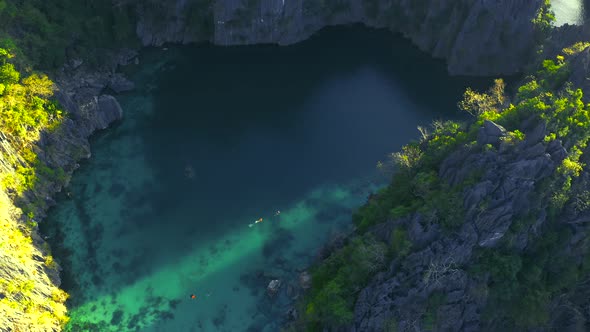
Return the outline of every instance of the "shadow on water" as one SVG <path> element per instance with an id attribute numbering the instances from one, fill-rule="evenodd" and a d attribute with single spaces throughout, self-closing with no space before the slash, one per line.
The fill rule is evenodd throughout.
<path id="1" fill-rule="evenodd" d="M 359 132 L 350 131 L 349 138 L 342 141 L 339 147 L 327 141 L 340 134 L 334 127 L 364 129 L 350 122 L 349 110 L 328 110 L 320 126 L 325 135 L 315 135 L 314 121 L 319 120 L 308 113 L 317 111 L 309 102 L 322 87 L 334 80 L 343 80 L 366 67 L 385 74 L 387 83 L 394 85 L 399 95 L 408 96 L 413 111 L 423 116 L 458 118 L 455 105 L 467 85 L 483 89 L 489 85 L 490 78 L 448 77 L 444 61 L 434 60 L 411 45 L 409 41 L 383 30 L 368 30 L 356 26 L 324 29 L 308 41 L 285 48 L 271 45 L 239 47 L 186 47 L 173 62 L 174 69 L 158 74 L 158 89 L 154 95 L 155 113 L 142 139 L 146 142 L 148 160 L 161 182 L 154 193 L 157 213 L 167 215 L 188 200 L 200 201 L 213 214 L 199 213 L 205 220 L 214 220 L 212 227 L 219 224 L 216 220 L 230 220 L 256 201 L 265 201 L 279 206 L 301 195 L 323 179 L 333 179 L 336 172 L 332 167 L 314 167 L 311 162 L 338 165 L 338 169 L 346 169 L 337 180 L 344 180 L 351 175 L 347 165 L 357 166 L 358 162 L 344 160 L 334 152 L 347 153 L 343 146 L 354 146 Z M 372 95 L 381 93 L 368 91 L 366 99 L 358 101 L 359 117 L 366 108 L 382 107 L 383 101 Z M 371 168 L 382 154 L 364 154 Z M 185 166 L 195 172 L 194 181 L 187 181 L 183 174 Z M 390 126 L 395 117 L 385 115 L 383 126 Z M 325 107 L 353 108 L 336 102 Z M 290 188 L 281 193 L 279 201 L 275 191 L 286 186 Z M 377 123 L 369 123 L 378 131 L 385 132 Z M 240 208 L 226 202 L 242 201 Z M 298 181 L 283 181 L 291 176 Z M 305 140 L 308 136 L 321 141 Z M 252 218 L 256 218 L 256 211 L 252 209 Z M 368 109 L 367 117 L 373 116 Z"/>
<path id="2" fill-rule="evenodd" d="M 297 247 L 308 231 L 272 226 L 246 240 L 240 235 L 258 217 L 271 218 L 274 211 L 290 206 L 298 214 L 317 221 L 317 228 L 328 233 L 336 218 L 349 220 L 351 206 L 340 206 L 336 196 L 332 207 L 313 197 L 305 199 L 317 214 L 293 206 L 314 189 L 332 183 L 343 183 L 372 173 L 377 160 L 417 136 L 416 125 L 425 125 L 434 118 L 460 118 L 454 107 L 467 85 L 482 89 L 492 82 L 489 78 L 448 77 L 444 62 L 435 60 L 411 46 L 410 42 L 387 32 L 355 27 L 326 28 L 306 42 L 291 46 L 214 47 L 207 45 L 172 48 L 164 57 L 161 50 L 148 50 L 142 57 L 159 59 L 159 69 L 146 77 L 137 76 L 138 91 L 121 100 L 127 114 L 124 123 L 92 138 L 94 158 L 81 166 L 71 183 L 72 199 L 60 198 L 58 207 L 49 213 L 47 233 L 53 234 L 52 245 L 64 268 L 64 288 L 73 295 L 69 305 L 74 309 L 90 303 L 91 307 L 72 320 L 79 324 L 89 321 L 97 321 L 95 328 L 124 325 L 133 331 L 147 321 L 175 322 L 186 302 L 154 295 L 163 293 L 150 288 L 169 270 L 189 265 L 191 272 L 179 272 L 178 280 L 194 285 L 193 274 L 241 264 L 240 252 L 230 253 L 228 247 L 260 252 L 261 260 L 252 262 L 241 278 L 243 288 L 260 297 L 269 276 L 256 272 L 272 266 L 291 271 L 297 270 L 285 257 L 303 257 L 297 264 L 310 261 L 315 254 L 301 252 Z M 210 247 L 200 248 L 210 256 L 189 264 L 184 261 L 201 242 Z M 130 108 L 142 110 L 144 106 L 131 106 L 134 99 L 148 100 L 154 112 L 128 114 Z M 219 310 L 212 321 L 213 326 L 221 326 L 232 314 L 232 308 Z M 244 289 L 234 286 L 225 293 L 227 304 Z M 115 294 L 141 294 L 139 299 L 115 301 Z M 262 324 L 270 318 L 258 313 L 246 325 Z M 136 180 L 135 175 L 149 173 L 152 180 Z M 125 310 L 130 304 L 140 308 L 133 315 Z M 281 306 L 288 302 L 286 296 L 281 295 Z M 137 164 L 128 161 L 131 157 L 142 162 Z M 215 243 L 215 239 L 225 239 L 226 243 Z M 141 68 L 155 65 L 148 61 Z M 153 282 L 140 283 L 151 277 Z"/>

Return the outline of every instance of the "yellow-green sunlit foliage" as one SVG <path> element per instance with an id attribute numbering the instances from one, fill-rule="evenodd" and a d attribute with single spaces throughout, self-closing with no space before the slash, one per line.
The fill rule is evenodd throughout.
<path id="1" fill-rule="evenodd" d="M 0 48 L 0 183 L 2 188 L 15 195 L 20 195 L 25 191 L 33 188 L 37 180 L 36 169 L 41 166 L 33 149 L 33 145 L 39 138 L 40 132 L 46 130 L 52 130 L 60 124 L 61 114 L 54 102 L 48 99 L 53 93 L 53 82 L 45 75 L 32 74 L 21 79 L 21 75 L 10 62 L 12 55 L 6 50 Z"/>
<path id="2" fill-rule="evenodd" d="M 526 78 L 518 89 L 512 102 L 504 95 L 504 81 L 497 79 L 488 91 L 483 93 L 468 89 L 458 107 L 475 116 L 470 123 L 434 121 L 431 132 L 421 128 L 422 140 L 407 145 L 399 152 L 391 154 L 388 161 L 379 163 L 378 167 L 388 173 L 394 170 L 390 184 L 376 193 L 352 216 L 357 232 L 348 243 L 312 269 L 312 289 L 300 302 L 300 314 L 295 330 L 319 331 L 325 327 L 337 329 L 353 322 L 357 295 L 384 264 L 376 264 L 384 254 L 388 263 L 410 254 L 415 248 L 402 224 L 391 232 L 392 245 L 387 247 L 377 240 L 367 241 L 366 235 L 372 227 L 419 212 L 422 216 L 435 215 L 443 231 L 452 234 L 464 221 L 463 189 L 479 182 L 482 174 L 477 168 L 462 182 L 452 186 L 439 178 L 440 163 L 460 146 L 475 148 L 477 144 L 477 134 L 485 120 L 493 121 L 507 129 L 502 145 L 516 148 L 519 142 L 526 138 L 521 129 L 523 122 L 533 116 L 544 122 L 548 133 L 544 142 L 560 139 L 567 149 L 567 154 L 551 176 L 538 185 L 535 190 L 540 200 L 547 203 L 548 227 L 524 253 L 515 254 L 501 247 L 478 251 L 469 268 L 474 275 L 485 274 L 490 278 L 485 284 L 488 302 L 481 324 L 495 324 L 503 321 L 510 329 L 490 329 L 499 331 L 514 330 L 547 329 L 551 300 L 567 293 L 589 278 L 590 264 L 580 262 L 568 254 L 572 236 L 571 230 L 558 220 L 563 213 L 566 203 L 571 203 L 577 211 L 589 211 L 590 192 L 576 180 L 587 167 L 587 147 L 590 140 L 590 104 L 583 104 L 583 91 L 566 82 L 571 75 L 570 58 L 589 47 L 590 43 L 578 43 L 563 50 L 563 55 L 543 61 L 534 73 Z M 427 303 L 422 323 L 429 331 L 434 325 L 434 314 L 439 300 Z M 396 325 L 394 319 L 386 322 L 392 330 Z M 496 149 L 491 144 L 480 148 L 490 151 Z M 512 224 L 528 222 L 523 216 Z M 372 264 L 376 269 L 365 269 L 366 264 Z M 480 206 L 481 212 L 488 207 Z"/>
<path id="3" fill-rule="evenodd" d="M 50 276 L 57 275 L 57 265 L 47 251 L 34 244 L 36 235 L 33 229 L 35 225 L 33 212 L 27 213 L 28 222 L 21 222 L 23 211 L 14 205 L 15 200 L 28 190 L 33 189 L 37 181 L 37 174 L 49 168 L 38 160 L 35 147 L 42 131 L 51 131 L 60 124 L 61 114 L 54 103 L 48 99 L 53 95 L 53 84 L 47 76 L 34 74 L 23 77 L 15 68 L 11 62 L 12 56 L 9 51 L 0 48 L 0 185 L 0 274 L 0 330 L 5 327 L 10 331 L 54 331 L 67 322 L 65 302 L 67 294 L 55 286 Z"/>
<path id="4" fill-rule="evenodd" d="M 57 273 L 55 264 L 50 256 L 46 257 L 44 261 L 37 259 L 45 254 L 35 247 L 29 230 L 18 223 L 20 210 L 14 206 L 6 194 L 0 190 L 0 294 L 4 295 L 0 301 L 0 326 L 13 331 L 52 331 L 67 322 L 66 309 L 64 303 L 67 298 L 67 294 L 55 286 L 49 279 L 49 275 Z"/>

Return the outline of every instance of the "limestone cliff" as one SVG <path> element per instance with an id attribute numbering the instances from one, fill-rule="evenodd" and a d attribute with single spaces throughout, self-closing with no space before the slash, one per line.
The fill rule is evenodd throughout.
<path id="1" fill-rule="evenodd" d="M 482 287 L 480 280 L 474 280 L 465 267 L 473 263 L 476 248 L 497 247 L 499 242 L 506 237 L 511 225 L 518 222 L 520 217 L 534 211 L 544 211 L 544 201 L 533 199 L 535 186 L 552 174 L 566 155 L 565 150 L 557 140 L 548 145 L 541 142 L 546 133 L 544 125 L 527 129 L 527 138 L 517 146 L 504 145 L 503 151 L 482 151 L 481 146 L 488 144 L 499 145 L 507 131 L 491 122 L 486 122 L 478 138 L 478 145 L 458 150 L 445 159 L 439 170 L 440 178 L 453 184 L 461 183 L 473 170 L 481 170 L 485 172 L 478 182 L 463 192 L 463 205 L 467 210 L 462 227 L 452 234 L 444 234 L 432 217 L 418 213 L 402 220 L 392 221 L 388 226 L 393 228 L 402 225 L 408 229 L 410 241 L 417 244 L 419 249 L 410 255 L 397 267 L 380 275 L 365 289 L 361 292 L 355 310 L 355 331 L 377 331 L 394 315 L 399 321 L 402 330 L 410 329 L 412 320 L 420 321 L 427 310 L 425 303 L 431 293 L 438 291 L 445 295 L 445 302 L 441 304 L 436 314 L 438 331 L 481 331 L 481 314 L 486 303 L 485 295 L 475 296 L 478 287 Z M 546 222 L 547 215 L 543 212 L 533 215 L 534 221 L 514 236 L 514 249 L 523 252 L 536 231 Z"/>
<path id="2" fill-rule="evenodd" d="M 343 24 L 360 23 L 377 28 L 388 28 L 396 32 L 401 32 L 423 50 L 437 57 L 446 59 L 450 74 L 488 75 L 517 73 L 526 64 L 535 45 L 535 28 L 531 22 L 542 4 L 543 0 L 421 0 L 222 0 L 170 0 L 165 2 L 143 2 L 137 6 L 138 20 L 137 33 L 143 44 L 159 46 L 166 42 L 177 43 L 186 43 L 209 40 L 218 45 L 230 45 L 272 43 L 286 45 L 304 40 L 325 26 Z"/>
<path id="3" fill-rule="evenodd" d="M 61 326 L 67 319 L 64 303 L 68 295 L 58 288 L 61 282 L 58 272 L 59 267 L 51 255 L 47 244 L 38 233 L 36 222 L 45 216 L 46 209 L 54 203 L 52 198 L 68 181 L 73 171 L 80 166 L 76 163 L 81 159 L 90 157 L 88 137 L 97 129 L 105 129 L 108 125 L 122 116 L 122 110 L 114 97 L 102 93 L 107 84 L 121 87 L 121 79 L 110 70 L 88 71 L 83 66 L 75 68 L 66 67 L 56 79 L 57 89 L 54 96 L 59 100 L 67 117 L 54 129 L 42 132 L 39 139 L 33 143 L 36 157 L 42 164 L 53 170 L 64 170 L 63 178 L 45 178 L 37 168 L 36 172 L 38 177 L 34 190 L 28 190 L 19 195 L 0 189 L 0 225 L 2 229 L 0 233 L 0 332 L 19 331 L 31 331 L 40 332 L 61 330 Z M 16 158 L 21 165 L 30 166 L 19 154 L 18 146 L 4 134 L 0 132 L 0 178 L 7 174 L 15 174 L 15 167 L 8 160 Z M 25 205 L 30 209 L 25 216 L 21 209 Z"/>
<path id="4" fill-rule="evenodd" d="M 526 64 L 533 49 L 536 31 L 531 21 L 542 4 L 542 0 L 247 0 L 202 0 L 134 1 L 117 1 L 135 4 L 138 19 L 136 31 L 144 46 L 204 41 L 208 40 L 220 45 L 271 43 L 285 45 L 303 40 L 327 25 L 359 23 L 378 28 L 387 28 L 402 33 L 422 49 L 437 57 L 446 59 L 451 73 L 484 75 L 516 73 Z M 544 128 L 524 126 L 528 137 L 522 144 L 494 153 L 465 148 L 448 157 L 440 168 L 441 179 L 452 182 L 463 176 L 472 168 L 484 163 L 492 168 L 478 183 L 464 193 L 464 206 L 488 206 L 488 210 L 468 210 L 468 222 L 451 238 L 433 227 L 427 230 L 429 218 L 418 213 L 403 219 L 392 220 L 379 227 L 409 226 L 412 240 L 421 245 L 402 265 L 403 269 L 392 268 L 376 277 L 359 295 L 352 330 L 379 330 L 386 319 L 395 314 L 401 327 L 413 328 L 415 317 L 424 314 L 421 301 L 435 290 L 444 290 L 448 296 L 439 313 L 441 327 L 469 329 L 478 325 L 479 313 L 472 311 L 482 307 L 484 298 L 468 297 L 476 290 L 477 282 L 455 267 L 469 260 L 474 248 L 494 245 L 512 225 L 512 217 L 529 208 L 538 207 L 540 202 L 529 197 L 535 184 L 549 176 L 564 157 L 564 144 L 555 140 L 547 144 L 539 139 L 544 135 Z M 77 160 L 91 156 L 87 137 L 122 116 L 121 108 L 113 97 L 104 93 L 105 86 L 119 92 L 132 86 L 113 71 L 113 66 L 90 72 L 74 60 L 56 79 L 59 89 L 55 95 L 69 115 L 60 130 L 42 135 L 36 146 L 37 157 L 50 167 L 64 170 L 67 178 L 78 167 Z M 60 281 L 45 244 L 33 227 L 30 244 L 22 257 L 12 255 L 15 248 L 12 243 L 19 233 L 0 233 L 0 286 L 10 290 L 9 294 L 0 293 L 0 299 L 22 299 L 24 295 L 42 307 L 45 299 L 64 296 L 57 291 Z M 57 323 L 35 325 L 39 319 L 23 308 L 0 307 L 0 331 L 21 330 L 41 331 L 58 330 Z M 42 200 L 47 204 L 34 211 L 36 219 L 43 218 L 46 206 L 53 204 L 52 195 L 61 190 L 63 183 L 49 183 L 23 197 L 24 201 Z M 21 228 L 21 212 L 0 192 L 0 222 L 5 230 Z M 492 123 L 486 123 L 482 129 L 480 148 L 486 144 L 496 144 L 504 132 Z M 585 85 L 590 58 L 587 50 L 572 63 L 580 68 L 571 80 Z M 519 250 L 529 242 L 523 234 L 543 225 L 545 217 L 541 214 L 533 225 L 515 234 L 515 249 Z M 588 217 L 571 208 L 566 223 L 587 224 Z M 439 273 L 436 282 L 423 282 L 427 271 Z M 133 54 L 106 63 L 125 63 Z M 24 276 L 35 283 L 36 287 L 22 281 Z M 63 313 L 63 308 L 50 308 L 50 311 Z M 448 277 L 443 287 L 438 281 Z M 590 178 L 586 171 L 581 179 Z M 562 40 L 557 34 L 553 40 Z"/>
<path id="5" fill-rule="evenodd" d="M 373 228 L 372 233 L 390 243 L 392 229 L 403 227 L 416 250 L 402 260 L 393 261 L 385 271 L 378 274 L 360 294 L 356 303 L 351 331 L 382 331 L 385 326 L 394 326 L 402 331 L 426 328 L 439 331 L 469 331 L 552 330 L 583 331 L 588 329 L 590 320 L 588 252 L 590 235 L 590 213 L 588 207 L 588 187 L 590 175 L 585 137 L 581 140 L 580 163 L 562 188 L 553 181 L 564 174 L 577 150 L 575 134 L 569 134 L 560 139 L 551 134 L 559 120 L 554 113 L 538 118 L 531 104 L 523 108 L 525 117 L 515 125 L 524 133 L 522 142 L 510 142 L 508 131 L 491 121 L 485 121 L 478 131 L 476 143 L 465 145 L 448 155 L 438 167 L 438 176 L 452 186 L 463 182 L 477 170 L 483 173 L 462 191 L 462 207 L 466 211 L 460 228 L 451 233 L 443 231 L 438 224 L 436 215 L 415 213 L 401 219 L 391 220 Z M 590 86 L 585 83 L 590 75 L 590 49 L 586 43 L 568 63 L 570 76 L 566 79 L 590 95 Z M 510 312 L 509 318 L 499 319 L 501 310 Z M 567 84 L 559 93 L 563 96 L 568 95 Z M 561 201 L 559 208 L 555 208 L 556 201 Z M 584 82 L 583 86 L 577 86 L 575 82 Z"/>

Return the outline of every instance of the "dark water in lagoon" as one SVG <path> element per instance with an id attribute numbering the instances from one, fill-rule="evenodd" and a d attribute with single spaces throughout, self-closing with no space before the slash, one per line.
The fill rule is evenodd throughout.
<path id="1" fill-rule="evenodd" d="M 444 62 L 434 60 L 412 47 L 409 42 L 386 32 L 354 27 L 326 29 L 304 43 L 288 47 L 265 46 L 229 47 L 198 46 L 144 51 L 141 66 L 132 70 L 138 89 L 120 98 L 126 117 L 119 125 L 93 138 L 93 157 L 79 169 L 71 183 L 72 199 L 62 198 L 46 222 L 58 243 L 53 243 L 56 256 L 66 257 L 64 286 L 71 294 L 71 329 L 75 331 L 85 324 L 97 324 L 100 331 L 276 331 L 289 306 L 288 284 L 296 283 L 297 273 L 312 262 L 323 242 L 350 226 L 351 211 L 364 202 L 367 194 L 380 186 L 375 170 L 375 163 L 419 135 L 415 126 L 428 124 L 435 118 L 458 118 L 455 106 L 466 86 L 485 87 L 491 80 L 447 77 Z M 279 295 L 271 301 L 266 294 L 266 286 L 273 277 L 284 281 Z M 247 225 L 262 216 L 265 221 L 251 228 Z"/>

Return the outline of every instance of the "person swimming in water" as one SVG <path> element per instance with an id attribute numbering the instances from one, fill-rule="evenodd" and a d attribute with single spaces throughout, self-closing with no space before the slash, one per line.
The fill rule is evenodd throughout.
<path id="1" fill-rule="evenodd" d="M 254 222 L 255 223 L 249 224 L 249 227 L 251 227 L 256 224 L 259 223 L 261 223 L 263 220 L 263 218 L 259 218 L 259 219 Z"/>
<path id="2" fill-rule="evenodd" d="M 192 294 L 190 296 L 191 299 L 196 299 L 196 295 Z"/>
<path id="3" fill-rule="evenodd" d="M 281 212 L 279 211 L 281 210 L 277 210 L 275 214 L 273 215 L 275 216 L 279 216 Z"/>

